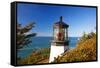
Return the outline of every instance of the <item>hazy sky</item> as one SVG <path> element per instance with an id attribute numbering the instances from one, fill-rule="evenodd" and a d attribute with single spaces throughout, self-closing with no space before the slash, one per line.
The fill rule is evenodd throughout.
<path id="1" fill-rule="evenodd" d="M 52 36 L 53 31 L 52 27 L 53 29 L 53 25 L 54 23 L 59 21 L 59 17 L 62 16 L 63 16 L 63 21 L 67 24 L 69 25 L 68 32 L 69 36 L 73 37 L 76 36 L 74 37 L 82 36 L 83 32 L 90 33 L 88 32 L 94 31 L 94 30 L 96 26 L 96 8 L 87 7 L 83 7 L 67 6 L 60 6 L 50 5 L 52 6 L 44 5 L 28 4 L 19 3 L 17 7 L 18 7 L 17 10 L 17 18 L 18 23 L 22 23 L 20 24 L 25 25 L 30 22 L 34 22 L 36 23 L 35 28 L 33 28 L 31 32 L 36 32 L 37 34 L 37 36 Z"/>

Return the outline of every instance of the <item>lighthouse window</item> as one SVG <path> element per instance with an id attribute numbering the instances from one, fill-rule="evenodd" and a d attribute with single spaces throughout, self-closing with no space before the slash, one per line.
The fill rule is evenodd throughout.
<path id="1" fill-rule="evenodd" d="M 57 40 L 58 36 L 57 38 L 57 34 L 59 31 L 56 27 L 54 30 L 54 39 Z"/>

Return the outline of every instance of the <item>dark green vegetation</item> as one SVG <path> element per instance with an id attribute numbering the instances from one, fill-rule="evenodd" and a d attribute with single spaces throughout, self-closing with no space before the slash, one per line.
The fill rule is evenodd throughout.
<path id="1" fill-rule="evenodd" d="M 33 37 L 37 34 L 35 33 L 29 33 L 32 28 L 34 27 L 34 23 L 30 23 L 23 27 L 22 26 L 22 25 L 17 23 L 17 44 L 16 42 L 17 46 L 17 49 L 21 49 L 22 48 L 26 45 L 27 45 L 32 42 L 31 39 L 31 37 Z"/>
<path id="2" fill-rule="evenodd" d="M 63 54 L 62 56 L 57 56 L 59 57 L 54 59 L 56 60 L 52 63 L 68 62 L 72 62 L 83 61 L 91 61 L 96 60 L 96 34 L 93 32 L 89 33 L 88 35 L 86 34 L 84 34 L 78 42 L 76 48 L 72 49 L 71 49 Z"/>
<path id="3" fill-rule="evenodd" d="M 18 58 L 17 60 L 19 65 L 23 64 L 21 65 L 26 64 L 35 64 L 48 63 L 49 56 L 50 52 L 50 48 L 42 48 L 44 49 L 40 49 L 35 51 L 34 50 L 32 54 L 23 59 L 19 58 L 21 59 Z"/>

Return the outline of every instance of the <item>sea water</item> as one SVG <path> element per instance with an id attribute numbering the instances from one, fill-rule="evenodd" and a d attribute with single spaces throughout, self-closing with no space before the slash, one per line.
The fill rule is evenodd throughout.
<path id="1" fill-rule="evenodd" d="M 23 48 L 17 51 L 17 56 L 23 58 L 31 54 L 33 51 L 34 50 L 42 48 L 50 48 L 51 44 L 52 37 L 35 37 L 33 38 L 32 39 L 32 43 L 31 43 Z M 74 48 L 76 46 L 78 39 L 78 37 L 69 37 L 69 48 Z"/>

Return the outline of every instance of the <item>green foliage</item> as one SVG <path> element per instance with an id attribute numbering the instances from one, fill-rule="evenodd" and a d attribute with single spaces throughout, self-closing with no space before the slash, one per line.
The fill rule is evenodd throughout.
<path id="1" fill-rule="evenodd" d="M 50 52 L 50 48 L 42 48 L 44 49 L 39 49 L 35 51 L 33 51 L 33 53 L 25 58 L 18 60 L 18 64 L 35 64 L 48 63 L 49 56 Z"/>
<path id="2" fill-rule="evenodd" d="M 27 45 L 32 42 L 31 39 L 31 37 L 33 37 L 37 34 L 35 33 L 29 33 L 32 28 L 34 27 L 34 23 L 30 23 L 23 27 L 21 26 L 22 25 L 17 23 L 17 49 L 21 49 L 22 48 L 26 45 Z"/>
<path id="3" fill-rule="evenodd" d="M 71 49 L 67 51 L 60 57 L 55 58 L 55 59 L 54 63 L 65 62 L 70 62 L 83 61 L 89 61 L 96 60 L 96 33 L 92 32 L 90 33 L 86 35 L 86 34 L 81 37 L 80 41 L 78 41 L 76 48 L 72 49 Z"/>

